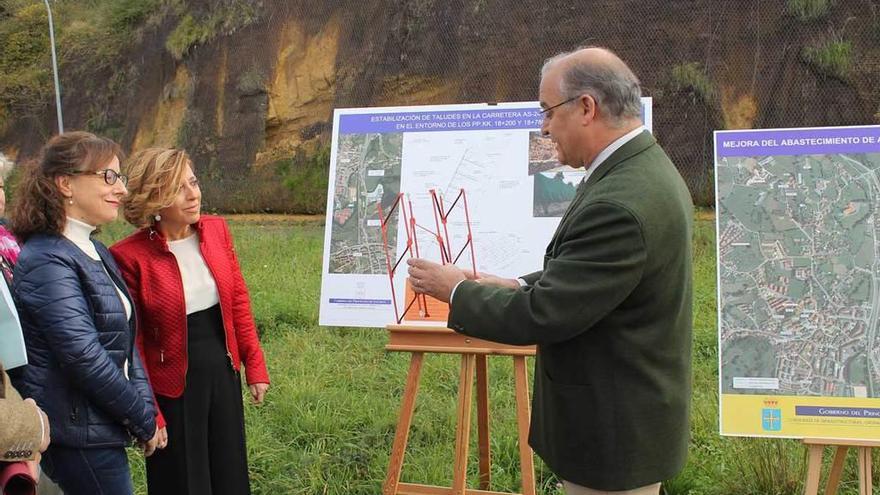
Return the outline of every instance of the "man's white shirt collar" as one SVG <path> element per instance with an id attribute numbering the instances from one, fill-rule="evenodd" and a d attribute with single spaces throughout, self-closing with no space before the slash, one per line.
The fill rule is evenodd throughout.
<path id="1" fill-rule="evenodd" d="M 625 144 L 633 139 L 647 129 L 643 124 L 630 132 L 619 138 L 602 150 L 585 170 L 585 175 L 581 183 L 585 183 L 596 169 L 612 154 Z"/>

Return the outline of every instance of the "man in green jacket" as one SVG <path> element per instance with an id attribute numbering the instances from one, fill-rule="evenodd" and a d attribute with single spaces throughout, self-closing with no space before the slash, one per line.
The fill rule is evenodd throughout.
<path id="1" fill-rule="evenodd" d="M 550 58 L 541 70 L 540 101 L 544 118 L 541 131 L 555 142 L 560 163 L 586 169 L 586 175 L 547 248 L 542 270 L 514 280 L 484 274 L 474 281 L 453 265 L 444 266 L 412 258 L 408 271 L 413 289 L 451 303 L 448 327 L 463 334 L 507 344 L 537 344 L 530 444 L 562 481 L 569 495 L 614 493 L 659 494 L 660 482 L 676 475 L 685 463 L 688 443 L 691 384 L 692 305 L 691 238 L 693 207 L 689 192 L 675 166 L 640 121 L 640 85 L 634 74 L 617 56 L 605 49 L 588 48 Z"/>

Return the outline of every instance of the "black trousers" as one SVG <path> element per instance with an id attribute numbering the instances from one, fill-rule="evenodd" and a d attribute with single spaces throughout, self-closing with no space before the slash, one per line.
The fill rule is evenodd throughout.
<path id="1" fill-rule="evenodd" d="M 156 397 L 167 424 L 168 444 L 165 449 L 159 450 L 146 460 L 148 491 L 149 495 L 249 495 L 250 491 L 246 452 L 243 410 L 240 375 L 235 372 L 227 355 L 222 318 L 219 305 L 187 316 L 188 366 L 184 393 L 180 398 Z"/>

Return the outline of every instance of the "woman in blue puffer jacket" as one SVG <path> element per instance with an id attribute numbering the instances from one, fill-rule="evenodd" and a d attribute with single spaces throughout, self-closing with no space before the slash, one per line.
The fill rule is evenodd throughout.
<path id="1" fill-rule="evenodd" d="M 135 320 L 131 300 L 113 258 L 105 246 L 89 237 L 96 227 L 115 220 L 121 199 L 126 193 L 126 177 L 119 173 L 119 148 L 113 141 L 83 132 L 72 132 L 53 137 L 44 147 L 39 163 L 26 172 L 16 192 L 11 218 L 12 232 L 24 243 L 13 275 L 13 292 L 26 342 L 29 365 L 15 370 L 14 383 L 21 393 L 34 399 L 49 417 L 53 442 L 42 458 L 41 467 L 69 495 L 129 495 L 133 490 L 125 448 L 135 437 L 149 456 L 159 443 L 153 399 L 135 343 Z"/>

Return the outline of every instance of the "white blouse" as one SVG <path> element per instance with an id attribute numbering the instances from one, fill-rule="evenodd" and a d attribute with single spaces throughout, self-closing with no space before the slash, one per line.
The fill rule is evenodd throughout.
<path id="1" fill-rule="evenodd" d="M 196 233 L 183 239 L 168 242 L 169 249 L 176 258 L 182 279 L 186 306 L 186 313 L 191 314 L 219 304 L 219 296 L 215 281 L 199 249 L 199 237 Z"/>

